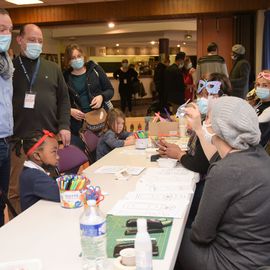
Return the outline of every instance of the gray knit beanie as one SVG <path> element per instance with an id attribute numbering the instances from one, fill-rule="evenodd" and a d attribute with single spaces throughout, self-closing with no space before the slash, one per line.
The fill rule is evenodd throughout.
<path id="1" fill-rule="evenodd" d="M 225 96 L 217 99 L 213 102 L 212 107 L 211 122 L 213 130 L 220 138 L 229 144 L 232 148 L 240 150 L 244 150 L 249 148 L 249 146 L 253 146 L 259 144 L 261 135 L 258 122 L 258 118 L 256 114 L 254 109 L 244 100 L 236 97 Z"/>

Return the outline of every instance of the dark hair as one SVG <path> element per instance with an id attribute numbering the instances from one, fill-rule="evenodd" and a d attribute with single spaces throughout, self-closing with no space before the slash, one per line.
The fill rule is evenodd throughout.
<path id="1" fill-rule="evenodd" d="M 7 10 L 3 8 L 0 8 L 0 14 L 4 15 L 8 15 L 9 17 L 9 14 Z"/>
<path id="2" fill-rule="evenodd" d="M 180 52 L 176 54 L 178 55 L 175 56 L 175 61 L 182 60 L 184 60 L 186 55 L 184 52 Z"/>
<path id="3" fill-rule="evenodd" d="M 127 59 L 123 59 L 121 63 L 128 63 L 128 60 Z"/>
<path id="4" fill-rule="evenodd" d="M 217 51 L 218 47 L 218 45 L 214 42 L 210 42 L 212 43 L 209 43 L 207 48 L 207 52 Z"/>
<path id="5" fill-rule="evenodd" d="M 107 115 L 106 122 L 103 132 L 105 133 L 107 130 L 112 129 L 113 131 L 115 122 L 116 121 L 118 117 L 123 118 L 124 120 L 124 126 L 123 131 L 127 130 L 126 129 L 125 120 L 125 115 L 120 109 L 114 108 L 109 110 Z"/>
<path id="6" fill-rule="evenodd" d="M 71 44 L 67 46 L 65 50 L 64 57 L 64 64 L 65 68 L 69 68 L 69 64 L 71 59 L 72 59 L 72 54 L 74 50 L 78 50 L 83 56 L 84 54 L 84 53 L 82 49 L 81 49 L 79 45 L 75 44 Z"/>
<path id="7" fill-rule="evenodd" d="M 45 134 L 41 131 L 35 131 L 28 137 L 24 139 L 23 140 L 23 149 L 25 154 L 39 141 L 44 135 Z M 37 148 L 38 149 L 42 149 L 43 145 L 44 145 L 45 141 Z"/>
<path id="8" fill-rule="evenodd" d="M 221 86 L 219 91 L 218 94 L 219 96 L 226 95 L 230 96 L 232 91 L 231 83 L 229 79 L 225 74 L 217 73 L 211 73 L 209 76 L 208 81 L 219 81 L 221 82 Z"/>

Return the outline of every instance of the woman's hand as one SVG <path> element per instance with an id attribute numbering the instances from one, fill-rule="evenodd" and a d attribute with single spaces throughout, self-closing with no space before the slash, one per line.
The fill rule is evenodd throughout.
<path id="1" fill-rule="evenodd" d="M 165 142 L 167 141 L 161 140 L 159 144 L 160 146 L 158 152 L 161 156 L 167 157 L 175 159 L 180 160 L 181 157 L 186 154 L 186 152 L 181 150 L 181 149 L 178 145 L 169 143 Z"/>
<path id="2" fill-rule="evenodd" d="M 84 119 L 85 118 L 85 114 L 79 110 L 77 109 L 71 108 L 71 116 L 77 120 L 80 121 Z"/>
<path id="3" fill-rule="evenodd" d="M 185 109 L 187 121 L 188 121 L 188 126 L 189 126 L 196 132 L 202 129 L 201 121 L 201 115 L 197 105 L 194 103 L 190 103 Z"/>
<path id="4" fill-rule="evenodd" d="M 90 104 L 91 108 L 94 109 L 99 109 L 101 107 L 103 100 L 103 96 L 101 95 L 99 95 L 93 98 L 91 103 Z"/>

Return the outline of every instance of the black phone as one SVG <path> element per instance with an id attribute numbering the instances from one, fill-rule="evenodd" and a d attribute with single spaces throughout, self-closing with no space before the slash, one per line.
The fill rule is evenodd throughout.
<path id="1" fill-rule="evenodd" d="M 156 155 L 151 155 L 150 160 L 152 162 L 156 162 L 161 156 L 158 154 L 154 154 Z"/>

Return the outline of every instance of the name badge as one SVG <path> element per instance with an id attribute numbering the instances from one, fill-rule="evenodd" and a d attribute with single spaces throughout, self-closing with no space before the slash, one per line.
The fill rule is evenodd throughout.
<path id="1" fill-rule="evenodd" d="M 127 84 L 127 79 L 124 79 L 124 84 Z"/>
<path id="2" fill-rule="evenodd" d="M 31 92 L 32 93 L 28 92 L 25 95 L 24 104 L 24 108 L 28 108 L 33 109 L 35 105 L 35 102 L 36 94 Z"/>

